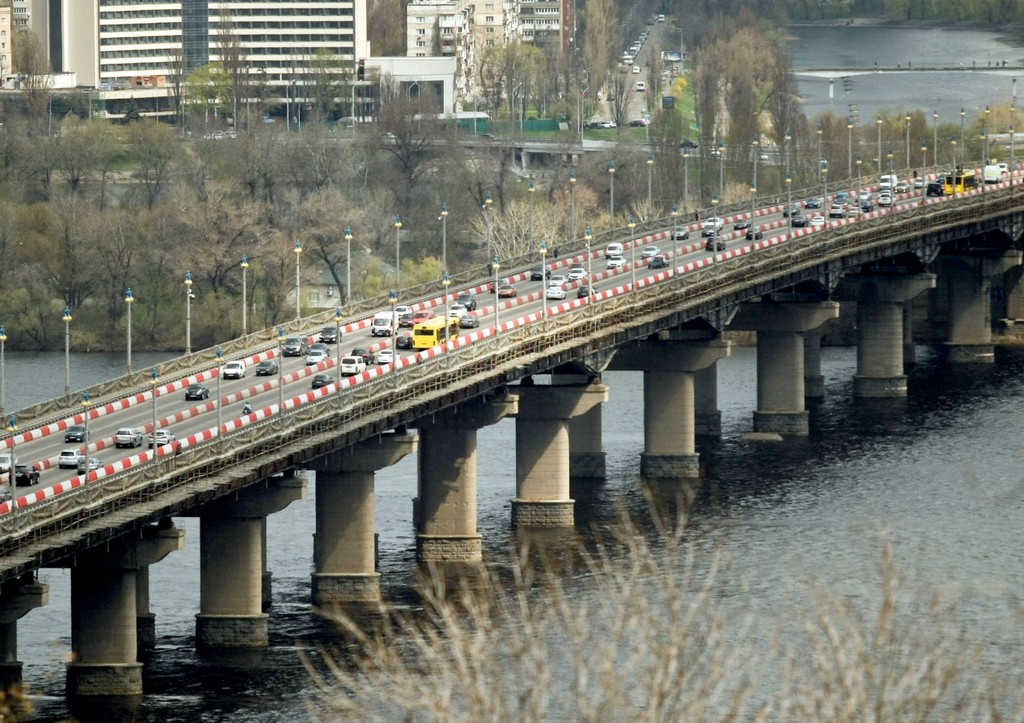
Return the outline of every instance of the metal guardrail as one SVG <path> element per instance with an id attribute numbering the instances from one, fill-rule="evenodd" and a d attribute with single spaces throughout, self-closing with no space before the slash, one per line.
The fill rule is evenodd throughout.
<path id="1" fill-rule="evenodd" d="M 792 283 L 795 276 L 866 253 L 884 253 L 925 234 L 1024 212 L 1017 186 L 903 210 L 831 229 L 826 240 L 821 232 L 800 236 L 774 248 L 714 263 L 629 293 L 582 305 L 545 320 L 527 324 L 395 370 L 188 449 L 178 455 L 143 464 L 0 517 L 0 581 L 54 561 L 75 549 L 234 491 L 271 472 L 303 464 L 336 447 L 343 447 L 414 421 L 430 411 L 443 408 L 585 353 L 610 351 L 627 340 L 642 337 L 715 309 L 728 297 L 754 296 L 771 283 Z"/>

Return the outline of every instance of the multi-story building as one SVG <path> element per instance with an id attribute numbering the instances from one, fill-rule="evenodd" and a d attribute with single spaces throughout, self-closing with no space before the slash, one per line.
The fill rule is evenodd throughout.
<path id="1" fill-rule="evenodd" d="M 10 0 L 0 0 L 0 76 L 5 76 L 11 73 L 13 56 L 13 34 L 15 29 L 13 7 Z"/>
<path id="2" fill-rule="evenodd" d="M 407 57 L 455 57 L 456 66 L 454 83 L 457 97 L 465 97 L 474 93 L 475 43 L 471 30 L 472 25 L 472 5 L 462 0 L 413 0 L 407 7 Z"/>
<path id="3" fill-rule="evenodd" d="M 569 50 L 574 26 L 574 9 L 572 0 L 520 0 L 519 15 L 519 32 L 523 41 L 543 48 L 552 48 L 565 52 Z"/>

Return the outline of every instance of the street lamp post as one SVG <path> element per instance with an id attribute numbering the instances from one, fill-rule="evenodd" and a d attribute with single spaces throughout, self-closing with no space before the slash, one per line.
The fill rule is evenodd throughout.
<path id="1" fill-rule="evenodd" d="M 593 237 L 591 229 L 588 225 L 585 229 L 584 239 L 586 243 L 587 251 L 589 293 L 587 299 L 587 303 L 591 303 L 591 298 L 594 293 L 594 284 L 592 276 L 592 252 L 591 245 Z"/>
<path id="2" fill-rule="evenodd" d="M 247 255 L 243 255 L 240 265 L 242 272 L 242 335 L 247 337 L 248 331 L 248 311 L 247 282 L 247 270 L 249 266 Z"/>
<path id="3" fill-rule="evenodd" d="M 677 258 L 678 232 L 678 219 L 679 211 L 677 203 L 673 202 L 670 212 L 672 220 L 672 253 L 671 257 L 673 264 Z"/>
<path id="4" fill-rule="evenodd" d="M 712 260 L 715 261 L 719 243 L 718 238 L 718 227 L 717 208 L 719 201 L 717 194 L 712 194 L 711 202 L 712 208 L 712 234 L 711 238 L 712 242 Z"/>
<path id="5" fill-rule="evenodd" d="M 391 330 L 391 336 L 393 340 L 397 335 L 398 322 L 396 314 L 396 308 L 399 296 L 399 291 L 396 289 L 392 289 L 389 293 L 389 298 L 391 305 L 391 321 L 392 325 Z"/>
<path id="6" fill-rule="evenodd" d="M 353 237 L 351 226 L 346 226 L 344 237 L 346 244 L 346 283 L 345 300 L 346 306 L 351 304 L 351 244 Z"/>
<path id="7" fill-rule="evenodd" d="M 540 241 L 539 250 L 542 260 L 541 272 L 545 291 L 543 294 L 543 312 L 542 316 L 546 319 L 548 315 L 548 307 L 546 290 L 548 277 L 546 262 L 547 246 L 546 241 Z"/>
<path id="8" fill-rule="evenodd" d="M 893 175 L 893 151 L 891 147 L 887 151 L 888 164 L 889 168 L 889 172 L 890 176 Z"/>
<path id="9" fill-rule="evenodd" d="M 857 195 L 856 202 L 858 210 L 858 217 L 862 207 L 861 199 L 862 179 L 861 169 L 862 159 L 860 154 L 857 154 L 856 160 L 857 176 Z"/>
<path id="10" fill-rule="evenodd" d="M 793 214 L 792 195 L 792 179 L 791 172 L 787 169 L 785 178 L 785 182 L 787 193 L 787 210 L 788 216 L 787 223 L 787 233 L 786 237 L 787 241 L 791 238 L 793 225 L 792 221 L 794 213 Z"/>
<path id="11" fill-rule="evenodd" d="M 577 221 L 576 216 L 575 189 L 577 180 L 575 172 L 571 171 L 569 176 L 570 196 L 570 232 L 569 236 L 570 240 L 575 240 L 576 236 Z"/>
<path id="12" fill-rule="evenodd" d="M 926 143 L 922 143 L 921 147 L 922 157 L 922 168 L 926 167 L 927 165 L 928 148 Z"/>
<path id="13" fill-rule="evenodd" d="M 496 254 L 492 260 L 492 266 L 494 277 L 495 299 L 495 334 L 498 334 L 500 330 L 500 299 L 497 295 L 500 264 L 500 259 Z"/>
<path id="14" fill-rule="evenodd" d="M 338 379 L 339 390 L 340 388 L 341 374 L 341 366 L 342 346 L 341 341 L 342 337 L 341 332 L 341 326 L 342 312 L 341 307 L 336 307 L 335 314 L 335 318 L 336 358 L 336 371 Z"/>
<path id="15" fill-rule="evenodd" d="M 826 164 L 820 170 L 823 192 L 823 213 L 825 217 L 824 230 L 825 228 L 826 240 L 828 236 L 830 224 L 828 213 L 829 205 L 827 190 L 827 180 L 828 168 Z"/>
<path id="16" fill-rule="evenodd" d="M 301 296 L 300 277 L 301 265 L 300 261 L 303 248 L 300 240 L 296 240 L 293 249 L 296 261 L 295 272 L 296 307 L 296 320 L 301 319 Z"/>
<path id="17" fill-rule="evenodd" d="M 64 392 L 65 396 L 70 395 L 71 388 L 70 377 L 70 323 L 73 318 L 71 312 L 70 307 L 66 306 L 62 317 L 65 327 L 65 381 Z"/>
<path id="18" fill-rule="evenodd" d="M 190 271 L 186 271 L 184 282 L 186 290 L 186 344 L 185 355 L 191 355 L 191 302 L 194 295 L 192 291 L 193 280 Z"/>
<path id="19" fill-rule="evenodd" d="M 876 116 L 877 136 L 877 168 L 880 173 L 882 166 L 882 150 L 881 139 L 882 119 L 880 114 Z"/>
<path id="20" fill-rule="evenodd" d="M 956 176 L 957 170 L 956 152 L 957 140 L 955 136 L 951 140 L 951 146 L 952 168 L 951 174 L 949 177 L 952 183 L 953 194 L 954 198 L 958 195 L 957 191 Z"/>
<path id="21" fill-rule="evenodd" d="M 757 168 L 759 152 L 759 146 L 758 139 L 755 137 L 752 142 L 753 150 L 753 173 L 750 187 L 751 195 L 751 223 L 752 225 L 755 214 L 757 183 Z"/>
<path id="22" fill-rule="evenodd" d="M 533 247 L 534 231 L 534 205 L 535 185 L 532 179 L 531 179 L 528 186 L 529 206 L 529 237 L 527 240 L 527 247 Z"/>
<path id="23" fill-rule="evenodd" d="M 910 138 L 911 116 L 909 112 L 905 116 L 906 149 L 906 168 L 909 169 L 911 164 Z"/>
<path id="24" fill-rule="evenodd" d="M 487 236 L 488 256 L 493 255 L 493 236 L 491 212 L 493 201 L 492 195 L 489 191 L 485 197 L 484 203 L 482 207 L 484 215 L 487 231 Z"/>
<path id="25" fill-rule="evenodd" d="M 159 379 L 157 369 L 153 368 L 150 375 L 151 381 L 151 397 L 152 403 L 151 407 L 152 415 L 151 437 L 152 443 L 151 447 L 153 451 L 150 459 L 156 459 L 156 446 L 157 416 L 157 386 Z"/>
<path id="26" fill-rule="evenodd" d="M 614 217 L 614 176 L 616 168 L 614 161 L 610 161 L 607 168 L 609 174 L 610 192 L 610 200 L 609 211 L 610 215 L 609 222 L 609 227 L 613 229 L 615 228 Z"/>
<path id="27" fill-rule="evenodd" d="M 449 289 L 451 282 L 450 276 L 447 271 L 443 271 L 442 281 L 445 309 L 445 326 L 444 328 L 445 332 L 444 336 L 445 340 L 445 351 L 447 351 L 447 344 L 450 340 L 449 335 Z"/>
<path id="28" fill-rule="evenodd" d="M 279 325 L 277 329 L 277 339 L 278 343 L 277 354 L 277 359 L 279 360 L 278 369 L 278 413 L 283 412 L 284 404 L 284 389 L 283 374 L 284 356 L 283 352 L 284 334 L 284 329 L 283 325 Z M 338 343 L 340 344 L 340 338 Z"/>
<path id="29" fill-rule="evenodd" d="M 688 215 L 687 205 L 688 203 L 688 160 L 690 156 L 688 148 L 684 148 L 683 152 L 684 164 L 684 181 L 683 204 L 683 214 Z"/>
<path id="30" fill-rule="evenodd" d="M 636 283 L 636 262 L 635 255 L 636 245 L 634 235 L 634 231 L 636 224 L 636 222 L 633 214 L 630 214 L 628 220 L 629 235 L 631 256 L 630 266 L 631 276 L 631 291 L 635 291 Z"/>
<path id="31" fill-rule="evenodd" d="M 939 115 L 937 110 L 933 110 L 933 165 L 938 167 L 938 148 L 937 139 L 938 121 Z"/>
<path id="32" fill-rule="evenodd" d="M 648 213 L 651 213 L 650 209 L 652 208 L 652 170 L 654 162 L 652 153 L 648 153 L 646 162 L 647 168 L 647 197 Z"/>
<path id="33" fill-rule="evenodd" d="M 447 236 L 446 231 L 448 212 L 448 208 L 446 203 L 442 203 L 440 215 L 439 217 L 442 223 L 442 269 L 443 273 L 447 274 Z"/>
<path id="34" fill-rule="evenodd" d="M 88 459 L 89 449 L 89 430 L 88 432 L 89 415 L 90 395 L 87 389 L 82 394 L 81 405 L 83 409 L 84 446 L 84 456 Z"/>
<path id="35" fill-rule="evenodd" d="M 217 365 L 217 437 L 219 438 L 221 434 L 223 424 L 222 415 L 222 406 L 223 400 L 221 388 L 222 378 L 222 363 L 223 351 L 219 345 L 215 350 L 216 361 Z"/>
<path id="36" fill-rule="evenodd" d="M 127 371 L 130 375 L 132 371 L 132 316 L 131 312 L 134 299 L 130 286 L 126 291 L 125 300 L 127 307 L 127 336 L 126 355 Z"/>
<path id="37" fill-rule="evenodd" d="M 817 140 L 818 162 L 818 168 L 820 169 L 822 165 L 822 138 L 823 130 L 821 124 L 819 123 L 816 129 Z"/>
<path id="38" fill-rule="evenodd" d="M 848 177 L 853 175 L 853 165 L 852 142 L 852 132 L 854 125 L 852 119 L 848 117 L 846 126 L 848 131 Z"/>
<path id="39" fill-rule="evenodd" d="M 15 468 L 14 460 L 15 456 L 15 435 L 17 431 L 16 418 L 12 415 L 6 420 L 6 430 L 10 438 L 10 444 L 11 464 L 8 473 L 8 480 L 10 488 L 10 502 L 12 514 L 16 509 L 16 491 Z"/>
<path id="40" fill-rule="evenodd" d="M 988 146 L 988 125 L 990 110 L 990 106 L 986 104 L 984 114 L 984 128 L 983 132 L 984 148 L 984 152 L 983 165 L 989 163 Z"/>
<path id="41" fill-rule="evenodd" d="M 5 402 L 6 398 L 5 383 L 5 343 L 7 339 L 6 331 L 4 326 L 0 325 L 0 418 L 6 418 Z"/>
<path id="42" fill-rule="evenodd" d="M 724 199 L 724 145 L 722 141 L 719 141 L 718 145 L 719 161 L 719 197 Z"/>
<path id="43" fill-rule="evenodd" d="M 960 133 L 959 137 L 964 146 L 961 152 L 961 159 L 965 156 L 967 148 L 966 139 L 964 132 L 965 114 L 965 108 L 962 106 L 960 113 Z M 954 173 L 955 175 L 958 169 L 954 166 Z"/>
<path id="44" fill-rule="evenodd" d="M 396 290 L 401 290 L 401 271 L 400 267 L 401 259 L 400 246 L 401 232 L 403 225 L 400 214 L 396 214 L 394 222 L 396 244 L 395 257 L 396 261 L 395 278 L 395 284 Z"/>

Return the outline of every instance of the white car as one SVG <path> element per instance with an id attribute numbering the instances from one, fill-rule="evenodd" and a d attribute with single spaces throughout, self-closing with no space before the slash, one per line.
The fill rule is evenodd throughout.
<path id="1" fill-rule="evenodd" d="M 455 303 L 457 304 L 451 304 L 448 309 L 448 315 L 449 317 L 461 319 L 469 310 L 466 305 Z"/>
<path id="2" fill-rule="evenodd" d="M 625 261 L 623 257 L 619 256 L 615 257 L 608 257 L 607 262 L 607 269 L 615 269 L 620 268 L 624 265 Z"/>
<path id="3" fill-rule="evenodd" d="M 401 318 L 405 314 L 412 314 L 413 312 L 412 308 L 403 304 L 398 306 L 394 307 L 394 313 L 396 318 Z"/>
<path id="4" fill-rule="evenodd" d="M 328 360 L 329 358 L 329 354 L 326 350 L 314 348 L 310 350 L 307 354 L 305 362 L 307 366 L 319 364 Z"/>
<path id="5" fill-rule="evenodd" d="M 581 265 L 575 265 L 570 268 L 567 277 L 569 281 L 579 281 L 585 279 L 587 275 L 586 268 Z"/>
<path id="6" fill-rule="evenodd" d="M 702 236 L 707 237 L 715 235 L 723 229 L 724 225 L 724 221 L 719 217 L 712 217 L 705 220 L 702 224 Z"/>
<path id="7" fill-rule="evenodd" d="M 566 299 L 566 292 L 563 286 L 559 285 L 549 285 L 546 290 L 545 295 L 546 299 L 561 300 Z"/>
<path id="8" fill-rule="evenodd" d="M 892 206 L 893 202 L 893 198 L 891 194 L 883 191 L 878 194 L 877 201 L 878 206 Z"/>
<path id="9" fill-rule="evenodd" d="M 17 456 L 13 453 L 4 453 L 0 455 L 0 472 L 5 474 L 9 472 L 13 466 L 17 465 Z"/>
<path id="10" fill-rule="evenodd" d="M 395 360 L 395 353 L 393 349 L 389 348 L 384 348 L 375 353 L 374 360 L 377 365 L 381 365 L 393 363 Z"/>
<path id="11" fill-rule="evenodd" d="M 176 441 L 176 436 L 170 429 L 158 429 L 155 434 L 155 446 L 161 446 L 170 444 Z M 152 433 L 149 438 L 149 446 L 150 448 L 154 447 L 154 436 Z"/>
<path id="12" fill-rule="evenodd" d="M 652 257 L 661 253 L 660 247 L 653 245 L 648 245 L 643 248 L 641 252 L 641 258 L 646 259 Z"/>
<path id="13" fill-rule="evenodd" d="M 239 379 L 245 377 L 246 366 L 245 362 L 240 360 L 233 360 L 225 363 L 222 368 L 223 379 Z"/>
<path id="14" fill-rule="evenodd" d="M 84 456 L 80 449 L 75 448 L 63 449 L 58 457 L 58 467 L 62 469 L 67 468 L 77 468 L 79 462 Z"/>
<path id="15" fill-rule="evenodd" d="M 115 447 L 129 447 L 133 448 L 142 446 L 143 442 L 143 435 L 137 428 L 120 428 L 115 434 Z"/>
<path id="16" fill-rule="evenodd" d="M 622 243 L 616 242 L 612 242 L 606 247 L 605 254 L 607 258 L 621 257 L 624 251 L 624 247 Z"/>
<path id="17" fill-rule="evenodd" d="M 340 372 L 343 376 L 350 376 L 360 374 L 366 370 L 366 364 L 363 358 L 359 356 L 344 356 L 341 361 Z"/>
<path id="18" fill-rule="evenodd" d="M 551 275 L 548 280 L 548 286 L 558 286 L 563 287 L 569 280 L 567 276 L 559 274 L 555 275 Z"/>
<path id="19" fill-rule="evenodd" d="M 810 227 L 816 228 L 824 226 L 825 222 L 825 218 L 821 215 L 814 215 L 810 220 Z"/>

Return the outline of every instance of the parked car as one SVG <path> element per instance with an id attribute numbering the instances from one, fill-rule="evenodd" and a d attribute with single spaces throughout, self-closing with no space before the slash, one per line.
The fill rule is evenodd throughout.
<path id="1" fill-rule="evenodd" d="M 467 313 L 460 318 L 460 326 L 463 328 L 478 328 L 480 324 L 478 317 L 472 313 Z"/>
<path id="2" fill-rule="evenodd" d="M 746 236 L 746 240 L 759 240 L 763 239 L 764 235 L 763 230 L 758 226 L 756 225 L 751 227 L 747 231 Z"/>
<path id="3" fill-rule="evenodd" d="M 395 362 L 395 353 L 393 349 L 389 348 L 383 348 L 376 353 L 374 360 L 375 364 L 380 365 L 389 364 Z"/>
<path id="4" fill-rule="evenodd" d="M 67 428 L 64 439 L 65 443 L 78 442 L 86 442 L 87 429 L 85 425 L 74 425 Z"/>
<path id="5" fill-rule="evenodd" d="M 85 474 L 89 472 L 98 470 L 102 466 L 102 462 L 97 458 L 88 458 L 82 457 L 77 464 L 77 474 Z"/>
<path id="6" fill-rule="evenodd" d="M 319 341 L 322 343 L 337 343 L 339 340 L 339 334 L 337 325 L 324 326 L 319 335 Z"/>
<path id="7" fill-rule="evenodd" d="M 657 255 L 661 253 L 660 248 L 655 245 L 649 245 L 644 247 L 641 251 L 641 259 L 647 259 Z"/>
<path id="8" fill-rule="evenodd" d="M 333 378 L 330 374 L 322 373 L 318 373 L 312 377 L 311 386 L 314 390 L 328 385 L 333 382 Z"/>
<path id="9" fill-rule="evenodd" d="M 373 354 L 367 347 L 357 347 L 352 349 L 351 356 L 359 356 L 364 362 L 364 364 L 368 364 L 372 362 Z"/>
<path id="10" fill-rule="evenodd" d="M 500 298 L 513 298 L 517 297 L 517 290 L 515 286 L 507 282 L 504 282 L 499 285 L 497 292 L 497 296 Z"/>
<path id="11" fill-rule="evenodd" d="M 306 338 L 300 337 L 290 337 L 285 340 L 283 344 L 283 356 L 293 357 L 302 356 L 308 353 L 308 342 Z"/>
<path id="12" fill-rule="evenodd" d="M 158 429 L 155 434 L 149 435 L 148 447 L 153 448 L 154 446 L 154 441 L 157 447 L 162 446 L 176 442 L 176 435 L 169 429 Z"/>
<path id="13" fill-rule="evenodd" d="M 709 252 L 717 252 L 726 250 L 726 244 L 725 240 L 719 237 L 710 237 L 705 244 L 705 250 Z"/>
<path id="14" fill-rule="evenodd" d="M 33 465 L 25 463 L 19 463 L 15 465 L 15 486 L 31 486 L 39 483 L 40 471 Z"/>
<path id="15" fill-rule="evenodd" d="M 185 390 L 185 400 L 204 400 L 209 398 L 209 389 L 204 385 L 200 383 L 192 383 Z"/>
<path id="16" fill-rule="evenodd" d="M 143 437 L 141 431 L 136 428 L 126 428 L 119 428 L 115 434 L 115 447 L 128 447 L 132 448 L 142 446 L 143 442 Z"/>
<path id="17" fill-rule="evenodd" d="M 477 300 L 474 294 L 468 292 L 464 292 L 458 295 L 457 300 L 458 303 L 464 305 L 468 311 L 475 311 L 477 308 Z"/>
<path id="18" fill-rule="evenodd" d="M 329 359 L 329 353 L 321 349 L 311 349 L 306 356 L 305 364 L 308 366 L 316 365 L 326 361 Z"/>
<path id="19" fill-rule="evenodd" d="M 674 240 L 688 240 L 690 237 L 690 232 L 688 228 L 683 226 L 676 226 L 674 232 Z"/>
<path id="20" fill-rule="evenodd" d="M 366 367 L 366 362 L 362 356 L 344 356 L 341 361 L 340 373 L 344 376 L 351 376 L 359 374 L 365 371 Z"/>
<path id="21" fill-rule="evenodd" d="M 545 299 L 562 300 L 566 298 L 566 292 L 563 286 L 559 285 L 550 285 L 546 288 L 545 295 Z"/>
<path id="22" fill-rule="evenodd" d="M 78 448 L 71 448 L 62 450 L 58 457 L 58 467 L 62 469 L 67 468 L 75 468 L 84 455 Z"/>
<path id="23" fill-rule="evenodd" d="M 659 254 L 650 258 L 648 265 L 649 268 L 654 269 L 667 268 L 668 264 L 665 255 Z"/>
<path id="24" fill-rule="evenodd" d="M 222 368 L 223 378 L 226 379 L 240 379 L 245 376 L 246 368 L 246 363 L 241 360 L 233 360 L 225 363 Z"/>
<path id="25" fill-rule="evenodd" d="M 255 367 L 255 376 L 270 376 L 278 374 L 279 370 L 279 365 L 277 361 L 272 359 L 269 359 L 262 361 Z"/>
<path id="26" fill-rule="evenodd" d="M 406 332 L 396 336 L 395 343 L 395 349 L 408 350 L 413 348 L 413 342 L 411 333 Z"/>

